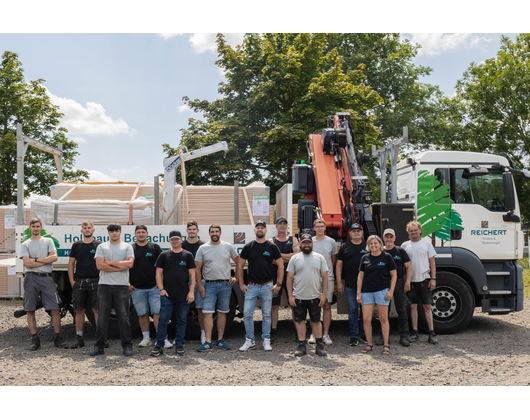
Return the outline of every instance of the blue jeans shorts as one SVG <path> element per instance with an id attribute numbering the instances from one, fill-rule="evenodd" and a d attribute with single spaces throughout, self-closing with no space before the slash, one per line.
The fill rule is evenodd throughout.
<path id="1" fill-rule="evenodd" d="M 391 301 L 389 299 L 388 301 L 384 299 L 389 291 L 389 287 L 380 291 L 376 292 L 361 293 L 362 299 L 362 305 L 375 304 L 383 306 L 387 306 L 389 305 Z"/>
<path id="2" fill-rule="evenodd" d="M 131 293 L 131 297 L 138 316 L 142 316 L 149 313 L 149 308 L 151 314 L 160 314 L 160 291 L 157 287 L 150 289 L 138 289 L 132 292 Z"/>
<path id="3" fill-rule="evenodd" d="M 206 281 L 205 288 L 205 295 L 203 301 L 203 313 L 214 313 L 216 309 L 216 303 L 217 305 L 217 311 L 221 313 L 228 313 L 230 309 L 229 307 L 232 290 L 232 286 L 228 280 L 221 280 L 217 281 Z"/>

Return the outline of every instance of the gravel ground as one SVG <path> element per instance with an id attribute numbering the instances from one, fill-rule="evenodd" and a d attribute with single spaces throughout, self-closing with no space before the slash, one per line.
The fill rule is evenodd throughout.
<path id="1" fill-rule="evenodd" d="M 491 316 L 477 312 L 467 328 L 456 334 L 439 336 L 439 345 L 427 344 L 427 335 L 420 334 L 420 341 L 407 348 L 399 346 L 395 320 L 391 320 L 391 356 L 381 355 L 382 347 L 375 347 L 371 355 L 361 354 L 362 346 L 349 347 L 347 316 L 334 314 L 330 336 L 335 343 L 326 347 L 328 357 L 319 357 L 314 354 L 314 346 L 309 345 L 309 354 L 301 358 L 294 357 L 294 328 L 290 320 L 290 309 L 280 310 L 279 342 L 273 346 L 273 352 L 264 352 L 259 339 L 256 349 L 243 353 L 236 350 L 244 343 L 244 326 L 242 320 L 237 319 L 224 338 L 232 347 L 228 352 L 216 349 L 205 354 L 196 352 L 199 341 L 186 341 L 186 356 L 178 357 L 171 348 L 160 358 L 149 357 L 151 348 L 137 348 L 140 337 L 134 339 L 134 356 L 130 358 L 123 357 L 118 337 L 109 337 L 109 346 L 104 356 L 93 357 L 87 356 L 95 340 L 95 329 L 87 323 L 85 330 L 86 347 L 80 349 L 62 350 L 53 348 L 53 330 L 48 315 L 42 310 L 37 313 L 38 332 L 41 338 L 41 350 L 34 352 L 29 351 L 30 337 L 25 317 L 16 320 L 11 314 L 21 306 L 20 301 L 0 301 L 0 379 L 3 385 L 143 385 L 147 386 L 162 385 L 206 386 L 213 385 L 409 385 L 413 386 L 442 385 L 530 385 L 530 300 L 526 299 L 524 311 L 503 316 Z M 71 318 L 68 314 L 62 321 L 64 339 L 72 342 L 75 330 Z M 261 322 L 255 321 L 257 337 L 261 331 Z"/>

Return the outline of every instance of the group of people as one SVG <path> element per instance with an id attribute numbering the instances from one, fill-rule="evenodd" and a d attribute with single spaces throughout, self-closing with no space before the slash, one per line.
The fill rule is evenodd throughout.
<path id="1" fill-rule="evenodd" d="M 169 232 L 170 249 L 163 252 L 159 245 L 148 241 L 148 231 L 145 225 L 135 226 L 135 244 L 121 242 L 121 226 L 113 222 L 107 226 L 110 241 L 102 243 L 93 237 L 94 225 L 88 220 L 81 224 L 82 239 L 72 245 L 68 267 L 68 274 L 73 292 L 76 332 L 75 341 L 70 345 L 64 342 L 60 330 L 59 297 L 51 276 L 53 263 L 58 259 L 52 239 L 41 236 L 42 222 L 37 217 L 30 220 L 31 238 L 22 244 L 21 255 L 26 271 L 24 282 L 24 304 L 31 336 L 30 351 L 41 348 L 36 326 L 35 313 L 39 296 L 45 309 L 51 311 L 55 337 L 54 346 L 60 348 L 77 348 L 85 346 L 83 334 L 86 309 L 91 309 L 96 323 L 96 342 L 89 354 L 94 357 L 105 353 L 111 309 L 116 313 L 124 356 L 133 355 L 132 335 L 129 319 L 129 298 L 133 301 L 143 336 L 139 347 L 151 346 L 150 329 L 150 314 L 156 331 L 156 340 L 151 356 L 161 356 L 165 350 L 174 346 L 178 355 L 184 355 L 184 341 L 189 305 L 194 302 L 201 331 L 201 344 L 196 351 L 204 352 L 217 348 L 227 350 L 231 348 L 223 339 L 233 286 L 236 282 L 244 296 L 245 343 L 238 350 L 246 351 L 256 347 L 253 317 L 258 298 L 261 304 L 262 320 L 262 347 L 269 352 L 277 338 L 278 312 L 282 293 L 287 293 L 298 340 L 295 356 L 307 354 L 306 321 L 308 314 L 311 331 L 309 342 L 315 344 L 315 353 L 320 356 L 326 355 L 324 345 L 330 345 L 331 306 L 336 283 L 336 291 L 347 294 L 349 314 L 350 345 L 356 346 L 362 339 L 367 345 L 363 353 L 373 352 L 372 321 L 373 308 L 377 305 L 382 334 L 383 354 L 390 354 L 389 339 L 388 306 L 393 296 L 397 310 L 400 344 L 406 346 L 417 339 L 417 304 L 422 302 L 429 327 L 429 342 L 436 343 L 431 310 L 432 298 L 431 292 L 436 285 L 435 250 L 429 242 L 421 238 L 421 225 L 414 221 L 406 226 L 411 240 L 399 247 L 394 245 L 395 231 L 387 228 L 383 235 L 385 242 L 373 234 L 365 244 L 362 226 L 354 223 L 350 228 L 350 239 L 338 250 L 335 241 L 326 235 L 325 220 L 314 220 L 315 237 L 304 233 L 298 239 L 288 235 L 287 219 L 281 217 L 276 220 L 277 236 L 266 240 L 267 223 L 260 219 L 255 224 L 255 239 L 245 245 L 239 256 L 231 244 L 221 240 L 221 226 L 214 224 L 209 227 L 209 242 L 199 240 L 199 225 L 193 221 L 187 224 L 187 240 L 176 230 Z M 167 326 L 174 312 L 176 316 L 176 337 L 172 344 L 167 337 Z M 215 311 L 217 314 L 217 339 L 214 344 L 212 337 Z M 410 309 L 413 332 L 408 333 L 408 298 L 411 302 Z M 234 278 L 231 273 L 232 261 L 236 266 Z"/>

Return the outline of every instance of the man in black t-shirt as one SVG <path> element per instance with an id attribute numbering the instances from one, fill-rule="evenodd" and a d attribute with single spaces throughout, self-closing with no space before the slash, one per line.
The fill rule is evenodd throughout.
<path id="1" fill-rule="evenodd" d="M 168 323 L 174 310 L 176 314 L 176 336 L 175 341 L 176 353 L 180 356 L 184 355 L 184 341 L 189 305 L 194 300 L 195 272 L 196 265 L 192 254 L 182 248 L 182 237 L 180 231 L 170 231 L 169 238 L 172 248 L 161 253 L 156 262 L 156 280 L 159 291 L 161 304 L 156 346 L 151 352 L 151 356 L 160 356 L 163 352 Z"/>
<path id="2" fill-rule="evenodd" d="M 187 239 L 182 244 L 182 248 L 192 253 L 194 259 L 200 246 L 206 243 L 198 238 L 199 227 L 197 221 L 191 221 L 187 223 Z M 201 331 L 201 344 L 205 344 L 206 338 L 204 325 L 203 304 L 203 298 L 199 292 L 197 280 L 196 281 L 196 286 L 194 292 L 194 304 L 197 311 L 198 321 Z M 206 283 L 203 278 L 201 282 L 204 288 Z"/>
<path id="3" fill-rule="evenodd" d="M 98 319 L 97 302 L 97 297 L 99 277 L 99 271 L 96 266 L 95 257 L 96 249 L 101 242 L 94 239 L 93 234 L 95 230 L 92 221 L 85 221 L 81 225 L 82 240 L 76 242 L 72 245 L 69 257 L 68 270 L 69 279 L 73 292 L 73 305 L 76 312 L 75 320 L 76 330 L 76 335 L 74 343 L 70 345 L 70 349 L 84 347 L 84 341 L 83 334 L 85 319 L 85 313 L 87 308 L 91 308 L 96 324 Z"/>
<path id="4" fill-rule="evenodd" d="M 260 298 L 262 313 L 262 340 L 264 351 L 272 350 L 270 340 L 271 318 L 271 312 L 273 293 L 279 290 L 283 281 L 284 268 L 281 254 L 277 246 L 266 239 L 266 223 L 262 220 L 257 220 L 254 231 L 257 238 L 244 246 L 237 264 L 236 273 L 241 291 L 245 294 L 244 307 L 244 321 L 246 333 L 246 341 L 239 350 L 246 351 L 255 347 L 254 324 L 253 317 L 256 303 Z M 244 282 L 243 266 L 248 259 L 248 266 L 247 271 L 248 277 L 248 287 Z M 273 285 L 274 276 L 276 270 L 277 283 Z"/>
<path id="5" fill-rule="evenodd" d="M 153 323 L 156 330 L 158 328 L 158 324 L 160 309 L 160 294 L 156 282 L 156 273 L 155 264 L 162 251 L 159 245 L 147 241 L 148 231 L 146 225 L 138 225 L 135 229 L 135 233 L 136 243 L 132 245 L 134 253 L 134 265 L 129 271 L 129 291 L 131 294 L 132 301 L 139 318 L 139 322 L 143 337 L 138 347 L 147 347 L 151 345 L 149 311 L 153 317 Z M 173 345 L 166 339 L 165 347 L 169 349 Z"/>
<path id="6" fill-rule="evenodd" d="M 348 304 L 348 314 L 350 338 L 350 346 L 358 346 L 359 337 L 366 343 L 363 322 L 362 308 L 357 301 L 357 281 L 360 263 L 362 256 L 368 253 L 366 249 L 366 244 L 363 238 L 363 229 L 360 224 L 354 223 L 350 228 L 350 240 L 343 244 L 338 253 L 336 267 L 337 291 L 342 294 L 346 289 Z M 360 309 L 360 318 L 359 315 L 359 307 Z"/>

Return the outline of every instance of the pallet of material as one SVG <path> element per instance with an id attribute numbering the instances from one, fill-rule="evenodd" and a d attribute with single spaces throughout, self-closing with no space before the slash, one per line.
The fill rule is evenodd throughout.
<path id="1" fill-rule="evenodd" d="M 12 298 L 21 296 L 22 292 L 21 287 L 21 280 L 13 273 L 10 274 L 10 269 L 6 267 L 0 267 L 0 298 Z M 0 260 L 15 258 L 15 253 L 0 253 Z"/>
<path id="2" fill-rule="evenodd" d="M 9 205 L 5 206 L 0 206 L 0 252 L 15 252 L 15 229 L 11 227 L 13 220 L 16 225 L 17 219 L 16 205 Z M 27 225 L 30 219 L 30 207 L 25 207 L 25 216 L 24 225 Z"/>

